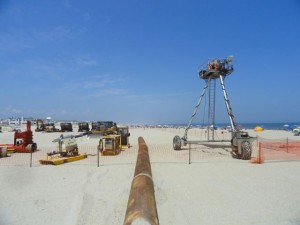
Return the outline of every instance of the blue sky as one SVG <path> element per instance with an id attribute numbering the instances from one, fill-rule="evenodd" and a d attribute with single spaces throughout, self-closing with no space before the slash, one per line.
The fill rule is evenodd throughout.
<path id="1" fill-rule="evenodd" d="M 1 86 L 0 117 L 16 116 L 30 116 L 42 118 L 49 116 L 56 119 L 99 120 L 112 120 L 123 123 L 187 123 L 204 85 L 204 81 L 198 78 L 198 67 L 209 58 L 235 56 L 234 60 L 235 72 L 224 80 L 237 122 L 300 122 L 300 106 L 299 102 L 300 90 L 300 1 L 295 0 L 261 1 L 255 0 L 207 1 L 195 0 L 189 1 L 171 0 L 93 0 L 80 1 L 62 0 L 18 1 L 0 0 L 0 68 Z M 229 122 L 220 88 L 218 87 L 216 118 L 217 122 Z M 204 119 L 203 113 L 200 109 L 195 121 L 201 123 Z"/>

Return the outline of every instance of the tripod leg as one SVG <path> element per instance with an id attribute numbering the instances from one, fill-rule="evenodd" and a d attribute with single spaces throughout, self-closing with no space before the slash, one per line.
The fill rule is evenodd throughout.
<path id="1" fill-rule="evenodd" d="M 234 131 L 232 132 L 236 131 L 236 125 L 232 109 L 230 105 L 230 104 L 227 93 L 225 88 L 224 79 L 222 75 L 220 76 L 220 80 L 222 88 L 223 93 L 226 106 L 228 115 L 230 119 L 232 131 Z"/>
<path id="2" fill-rule="evenodd" d="M 206 85 L 204 87 L 197 103 L 195 107 L 191 117 L 188 124 L 187 128 L 185 129 L 185 133 L 183 139 L 186 140 L 187 140 L 187 133 L 190 128 L 194 118 L 201 103 L 203 96 L 204 96 L 207 89 L 211 81 L 211 77 L 210 76 L 206 82 Z"/>

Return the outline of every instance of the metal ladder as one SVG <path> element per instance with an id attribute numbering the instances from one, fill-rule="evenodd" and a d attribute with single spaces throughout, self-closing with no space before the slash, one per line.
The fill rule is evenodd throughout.
<path id="1" fill-rule="evenodd" d="M 206 83 L 204 87 L 190 119 L 188 125 L 185 130 L 185 133 L 182 139 L 186 141 L 187 139 L 187 134 L 192 125 L 192 123 L 200 105 L 203 98 L 207 90 L 208 87 L 209 89 L 209 114 L 208 112 L 209 119 L 208 123 L 209 122 L 208 126 L 211 125 L 215 126 L 215 101 L 216 83 L 216 79 L 212 79 L 212 77 L 210 77 L 206 80 Z M 220 81 L 226 106 L 227 112 L 230 120 L 231 126 L 232 131 L 235 132 L 236 130 L 236 124 L 232 109 L 229 100 L 225 86 L 224 81 L 224 76 L 220 75 Z M 214 130 L 210 131 L 208 127 L 208 138 L 209 141 L 214 140 L 214 134 L 215 134 Z"/>
<path id="2" fill-rule="evenodd" d="M 208 113 L 208 118 L 207 137 L 208 141 L 213 140 L 214 140 L 214 136 L 215 132 L 214 133 L 215 119 L 215 107 L 216 89 L 216 79 L 212 79 L 211 81 L 210 79 L 209 90 L 209 96 Z"/>

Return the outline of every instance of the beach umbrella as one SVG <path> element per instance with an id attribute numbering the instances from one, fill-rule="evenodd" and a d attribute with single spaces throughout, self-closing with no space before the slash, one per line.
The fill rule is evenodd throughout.
<path id="1" fill-rule="evenodd" d="M 260 132 L 264 131 L 264 128 L 260 126 L 256 126 L 254 129 L 255 132 Z"/>

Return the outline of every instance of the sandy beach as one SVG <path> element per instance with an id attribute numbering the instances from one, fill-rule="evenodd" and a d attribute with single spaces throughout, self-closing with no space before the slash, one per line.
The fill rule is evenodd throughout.
<path id="1" fill-rule="evenodd" d="M 300 0 L 286 1 L 188 1 L 172 0 L 156 1 L 122 0 L 114 1 L 78 0 L 38 1 L 18 1 L 0 0 L 0 75 L 1 79 L 0 126 L 0 225 L 145 225 L 145 220 L 164 225 L 300 225 L 300 135 L 299 98 L 300 70 L 298 66 L 300 57 Z M 111 136 L 100 138 L 100 134 Z"/>
<path id="2" fill-rule="evenodd" d="M 152 169 L 157 207 L 160 224 L 168 225 L 224 224 L 300 224 L 300 175 L 300 161 L 270 161 L 260 165 L 252 164 L 248 161 L 232 158 L 229 143 L 211 148 L 205 145 L 192 145 L 191 164 L 189 164 L 188 148 L 175 152 L 172 147 L 172 140 L 175 134 L 183 135 L 184 130 L 171 128 L 151 129 L 136 128 L 131 130 L 130 143 L 132 147 L 123 151 L 118 156 L 100 156 L 100 166 L 97 167 L 96 147 L 99 139 L 87 139 L 83 137 L 78 139 L 79 151 L 88 153 L 87 159 L 58 166 L 49 166 L 39 165 L 38 160 L 44 158 L 47 151 L 55 148 L 55 143 L 50 142 L 55 138 L 59 137 L 60 133 L 34 133 L 34 141 L 37 142 L 39 151 L 33 154 L 33 167 L 29 167 L 29 154 L 13 154 L 9 157 L 0 159 L 0 224 L 9 225 L 42 224 L 46 225 L 59 224 L 65 225 L 82 224 L 123 224 L 131 183 L 133 177 L 138 147 L 137 138 L 142 135 L 148 145 Z M 249 130 L 250 135 L 264 138 L 300 140 L 291 133 L 286 131 L 266 131 L 259 133 Z M 202 129 L 193 129 L 188 133 L 191 140 L 206 136 Z M 0 134 L 2 143 L 13 143 L 13 132 L 4 132 Z M 230 133 L 226 131 L 218 131 L 218 138 L 223 139 L 230 137 Z"/>

